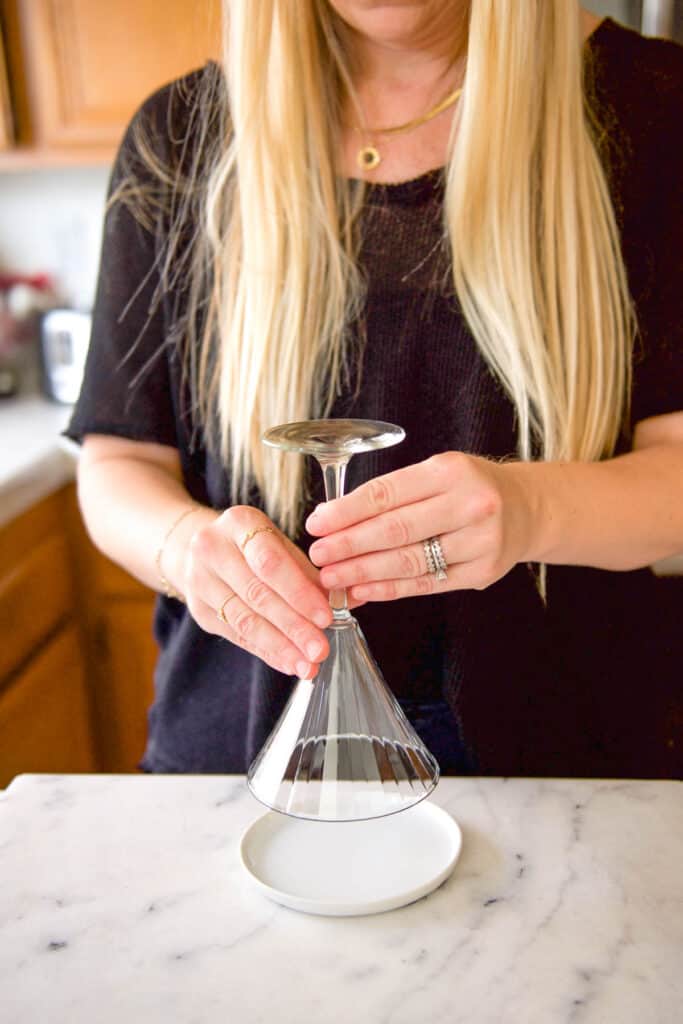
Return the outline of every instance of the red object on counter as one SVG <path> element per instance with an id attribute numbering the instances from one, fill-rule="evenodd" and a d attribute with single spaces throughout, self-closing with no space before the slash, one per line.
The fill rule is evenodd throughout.
<path id="1" fill-rule="evenodd" d="M 36 274 L 27 274 L 0 272 L 0 292 L 5 292 L 18 285 L 25 285 L 36 290 L 41 292 L 54 290 L 54 283 L 52 279 L 49 275 L 44 273 Z"/>

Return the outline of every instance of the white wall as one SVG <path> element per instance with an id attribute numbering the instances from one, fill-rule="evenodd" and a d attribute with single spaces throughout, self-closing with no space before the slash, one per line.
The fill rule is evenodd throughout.
<path id="1" fill-rule="evenodd" d="M 92 304 L 97 273 L 104 201 L 110 168 L 95 168 L 71 168 L 0 174 L 0 267 L 5 270 L 18 270 L 26 272 L 49 272 L 56 278 L 64 302 L 86 308 Z"/>
<path id="2" fill-rule="evenodd" d="M 605 16 L 609 16 L 622 23 L 640 29 L 641 22 L 642 6 L 641 0 L 582 0 L 583 6 L 596 13 Z"/>

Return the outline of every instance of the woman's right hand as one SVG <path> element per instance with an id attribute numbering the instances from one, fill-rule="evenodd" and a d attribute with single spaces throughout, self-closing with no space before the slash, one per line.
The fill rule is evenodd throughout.
<path id="1" fill-rule="evenodd" d="M 298 548 L 259 510 L 248 506 L 234 506 L 195 530 L 185 547 L 183 592 L 190 612 L 199 625 L 208 632 L 225 638 L 256 655 L 277 671 L 312 679 L 330 650 L 323 630 L 333 621 L 327 594 L 320 586 L 318 570 Z"/>

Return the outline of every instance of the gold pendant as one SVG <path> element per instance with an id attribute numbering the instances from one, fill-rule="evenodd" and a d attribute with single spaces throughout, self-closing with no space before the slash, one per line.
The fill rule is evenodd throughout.
<path id="1" fill-rule="evenodd" d="M 360 149 L 357 156 L 357 165 L 363 170 L 371 170 L 376 168 L 381 162 L 381 158 L 377 149 L 373 146 L 367 146 Z"/>

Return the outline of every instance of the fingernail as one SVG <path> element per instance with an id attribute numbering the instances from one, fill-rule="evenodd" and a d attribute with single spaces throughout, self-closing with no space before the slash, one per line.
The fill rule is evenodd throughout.
<path id="1" fill-rule="evenodd" d="M 324 571 L 321 577 L 321 581 L 326 589 L 331 589 L 337 586 L 339 582 L 339 578 L 334 572 L 330 572 Z"/>
<path id="2" fill-rule="evenodd" d="M 370 596 L 370 592 L 368 588 L 363 586 L 356 586 L 358 587 L 353 587 L 351 593 L 352 597 L 358 600 L 364 600 Z"/>
<path id="3" fill-rule="evenodd" d="M 318 642 L 313 641 L 306 645 L 305 650 L 308 658 L 313 662 L 319 660 L 319 656 L 322 654 L 323 646 Z"/>
<path id="4" fill-rule="evenodd" d="M 319 611 L 314 613 L 313 617 L 313 621 L 319 628 L 324 629 L 329 625 L 330 618 L 329 614 L 323 611 Z"/>
<path id="5" fill-rule="evenodd" d="M 297 675 L 301 678 L 306 678 L 312 669 L 310 665 L 307 661 L 301 660 L 296 662 L 296 669 Z"/>
<path id="6" fill-rule="evenodd" d="M 310 552 L 311 556 L 319 560 L 324 560 L 327 554 L 328 550 L 326 546 L 327 545 L 315 543 L 312 547 Z"/>

